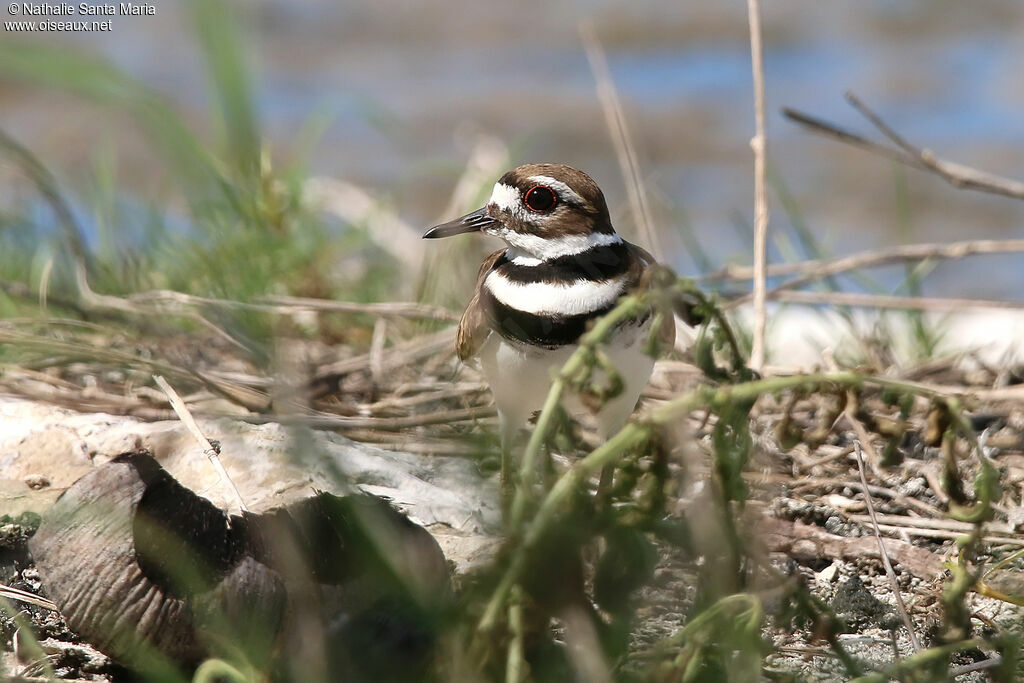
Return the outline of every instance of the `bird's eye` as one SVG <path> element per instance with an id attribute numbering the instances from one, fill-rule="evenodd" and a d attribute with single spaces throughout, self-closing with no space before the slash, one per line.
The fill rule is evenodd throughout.
<path id="1" fill-rule="evenodd" d="M 554 208 L 557 202 L 557 195 L 550 187 L 539 185 L 531 188 L 524 194 L 523 200 L 527 208 L 535 212 L 549 212 Z"/>

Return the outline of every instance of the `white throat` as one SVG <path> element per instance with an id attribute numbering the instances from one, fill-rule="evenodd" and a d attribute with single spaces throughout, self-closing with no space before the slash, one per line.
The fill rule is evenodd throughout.
<path id="1" fill-rule="evenodd" d="M 536 235 L 511 231 L 501 225 L 488 231 L 504 240 L 510 247 L 508 255 L 510 260 L 517 259 L 518 265 L 538 265 L 540 261 L 546 261 L 582 253 L 596 247 L 621 244 L 623 240 L 615 233 L 603 233 L 575 234 L 556 237 L 541 237 Z M 524 262 L 529 260 L 537 261 L 538 263 Z"/>

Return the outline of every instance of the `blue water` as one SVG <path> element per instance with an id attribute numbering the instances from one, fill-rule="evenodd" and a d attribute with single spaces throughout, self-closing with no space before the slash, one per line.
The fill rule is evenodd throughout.
<path id="1" fill-rule="evenodd" d="M 594 21 L 630 123 L 645 174 L 663 200 L 663 217 L 684 210 L 713 260 L 749 260 L 748 236 L 733 226 L 751 223 L 752 185 L 748 141 L 753 131 L 750 60 L 744 3 L 692 2 L 667 6 L 655 0 L 630 4 L 578 1 L 545 8 L 514 4 L 408 4 L 397 0 L 299 3 L 270 0 L 239 6 L 238 19 L 247 24 L 257 80 L 256 103 L 267 137 L 285 158 L 303 125 L 320 115 L 331 121 L 310 160 L 314 172 L 354 180 L 383 195 L 399 193 L 403 215 L 414 223 L 428 224 L 446 204 L 454 174 L 468 154 L 470 130 L 492 133 L 512 145 L 514 160 L 559 160 L 583 167 L 600 181 L 616 214 L 626 220 L 624 189 L 576 28 L 581 17 Z M 852 89 L 908 138 L 961 162 L 1024 178 L 1024 33 L 1024 7 L 1016 0 L 980 0 L 970 3 L 911 0 L 897 3 L 878 1 L 855 3 L 768 3 L 765 8 L 766 72 L 772 161 L 796 197 L 806 220 L 823 243 L 838 254 L 905 241 L 941 241 L 979 237 L 1024 237 L 1024 203 L 961 193 L 914 171 L 907 171 L 913 219 L 904 232 L 897 230 L 892 166 L 808 134 L 779 115 L 780 106 L 795 107 L 875 138 L 880 137 L 842 98 Z M 210 95 L 184 3 L 162 2 L 157 18 L 118 18 L 112 36 L 42 36 L 102 55 L 174 100 L 189 121 L 206 130 Z M 81 163 L 81 153 L 63 153 L 52 141 L 52 127 L 77 118 L 73 108 L 56 112 L 34 89 L 18 86 L 1 104 L 7 129 L 58 165 Z M 1013 296 L 1024 287 L 1024 269 L 993 269 L 986 278 L 971 277 L 972 261 L 941 268 L 930 285 L 935 293 Z M 696 265 L 675 240 L 674 265 L 691 273 Z M 786 234 L 789 221 L 775 203 L 772 225 Z M 131 193 L 133 178 L 126 178 L 122 189 Z"/>

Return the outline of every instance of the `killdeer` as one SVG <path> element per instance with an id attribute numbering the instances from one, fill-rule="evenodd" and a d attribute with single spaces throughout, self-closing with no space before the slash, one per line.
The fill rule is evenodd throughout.
<path id="1" fill-rule="evenodd" d="M 438 238 L 478 231 L 501 238 L 507 246 L 489 255 L 479 270 L 475 291 L 457 330 L 457 353 L 462 362 L 477 359 L 494 395 L 501 428 L 503 489 L 509 484 L 509 456 L 516 433 L 544 403 L 550 386 L 552 369 L 560 368 L 577 348 L 577 342 L 590 323 L 612 309 L 619 298 L 637 285 L 645 269 L 656 262 L 647 251 L 622 239 L 613 229 L 603 192 L 585 172 L 560 164 L 526 164 L 506 173 L 496 183 L 486 207 L 430 229 L 422 237 Z M 643 351 L 653 318 L 649 316 L 618 328 L 603 348 L 623 379 L 624 391 L 604 404 L 595 417 L 599 436 L 606 438 L 624 426 L 653 370 L 654 359 Z M 562 404 L 572 415 L 586 411 L 575 396 L 565 396 Z M 667 320 L 660 334 L 669 347 L 675 336 L 674 320 Z"/>

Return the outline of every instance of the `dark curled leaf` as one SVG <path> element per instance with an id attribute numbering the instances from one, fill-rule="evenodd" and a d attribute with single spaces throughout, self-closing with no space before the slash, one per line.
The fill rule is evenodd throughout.
<path id="1" fill-rule="evenodd" d="M 728 500 L 743 501 L 747 497 L 747 485 L 741 476 L 753 446 L 748 424 L 750 404 L 729 403 L 722 408 L 712 434 L 712 438 L 716 454 L 715 465 L 720 477 L 725 494 Z"/>
<path id="2" fill-rule="evenodd" d="M 626 610 L 630 602 L 633 592 L 651 578 L 658 556 L 655 548 L 643 533 L 635 529 L 619 527 L 613 529 L 605 536 L 606 548 L 598 563 L 594 579 L 594 597 L 599 606 L 613 614 Z"/>

